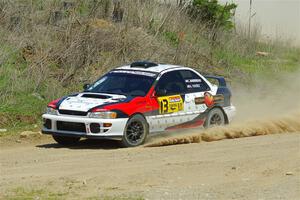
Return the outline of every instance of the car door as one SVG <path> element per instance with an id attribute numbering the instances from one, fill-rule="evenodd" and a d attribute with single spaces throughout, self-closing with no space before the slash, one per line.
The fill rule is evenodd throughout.
<path id="1" fill-rule="evenodd" d="M 157 115 L 151 116 L 149 122 L 150 130 L 154 132 L 158 131 L 162 131 L 179 123 L 182 121 L 181 116 L 184 115 L 184 95 L 187 90 L 186 85 L 183 79 L 178 70 L 170 71 L 163 74 L 159 79 L 155 87 L 155 91 L 156 95 L 155 97 L 158 104 L 159 108 Z"/>
<path id="2" fill-rule="evenodd" d="M 207 110 L 207 106 L 203 103 L 203 99 L 206 92 L 210 91 L 210 87 L 206 81 L 202 78 L 195 72 L 189 69 L 185 69 L 179 71 L 180 74 L 185 83 L 187 89 L 185 94 L 184 95 L 184 115 L 181 120 L 185 122 L 176 127 L 177 128 L 187 128 L 199 126 L 203 124 L 204 120 L 202 113 L 203 113 Z"/>

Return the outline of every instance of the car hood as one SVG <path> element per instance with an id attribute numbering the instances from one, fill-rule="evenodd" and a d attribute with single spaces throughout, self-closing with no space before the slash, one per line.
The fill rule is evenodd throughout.
<path id="1" fill-rule="evenodd" d="M 60 111 L 61 110 L 65 110 L 80 111 L 86 112 L 95 107 L 102 106 L 107 104 L 114 103 L 123 102 L 126 98 L 126 96 L 122 95 L 115 94 L 97 93 L 80 93 L 75 95 L 67 97 L 63 100 L 59 106 Z"/>

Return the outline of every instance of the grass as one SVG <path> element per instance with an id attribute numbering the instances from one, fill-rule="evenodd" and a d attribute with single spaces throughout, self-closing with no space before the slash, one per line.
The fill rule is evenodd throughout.
<path id="1" fill-rule="evenodd" d="M 49 192 L 43 189 L 34 189 L 28 190 L 21 187 L 18 187 L 11 192 L 14 194 L 5 197 L 6 200 L 33 200 L 37 199 L 50 200 L 61 200 L 65 199 L 65 198 L 68 193 L 55 193 Z"/>
<path id="2" fill-rule="evenodd" d="M 23 74 L 27 67 L 27 63 L 24 62 L 20 56 L 20 53 L 4 43 L 1 47 L 1 51 L 8 55 L 5 58 L 1 66 L 0 71 L 0 113 L 0 127 L 10 126 L 10 128 L 14 128 L 18 126 L 22 126 L 38 122 L 37 119 L 40 116 L 41 112 L 45 105 L 48 100 L 46 100 L 40 96 L 38 92 L 35 92 L 31 80 L 23 76 Z"/>
<path id="3" fill-rule="evenodd" d="M 95 197 L 87 198 L 87 200 L 144 200 L 144 198 L 143 197 L 139 197 L 125 196 L 103 196 L 101 197 Z"/>
<path id="4" fill-rule="evenodd" d="M 12 131 L 22 127 L 26 128 L 33 124 L 40 123 L 40 117 L 49 101 L 73 92 L 80 91 L 83 84 L 92 81 L 111 68 L 138 60 L 146 59 L 164 63 L 176 64 L 194 67 L 202 72 L 221 75 L 238 84 L 248 83 L 251 78 L 258 75 L 267 78 L 271 78 L 283 72 L 293 72 L 300 68 L 300 49 L 291 47 L 281 42 L 260 42 L 255 38 L 248 38 L 244 33 L 221 33 L 216 46 L 212 46 L 209 40 L 205 37 L 207 30 L 203 29 L 202 25 L 191 21 L 181 9 L 175 6 L 171 9 L 163 4 L 135 2 L 127 0 L 124 6 L 126 14 L 122 23 L 115 23 L 111 21 L 112 4 L 108 1 L 102 1 L 95 6 L 92 1 L 73 1 L 75 8 L 70 10 L 63 8 L 63 1 L 38 1 L 15 1 L 15 5 L 4 2 L 4 9 L 0 19 L 0 128 L 6 128 Z M 48 21 L 53 10 L 61 12 L 66 14 L 54 24 Z M 12 16 L 17 18 L 19 14 L 21 18 L 19 24 L 14 24 L 11 20 Z M 263 57 L 255 55 L 257 51 L 269 52 L 268 56 Z M 28 47 L 33 48 L 32 52 L 24 51 Z M 92 19 L 95 25 L 91 25 Z"/>
<path id="5" fill-rule="evenodd" d="M 144 198 L 140 196 L 135 196 L 119 195 L 115 196 L 103 195 L 96 196 L 84 198 L 76 197 L 72 196 L 72 194 L 68 192 L 50 192 L 44 189 L 26 189 L 23 187 L 18 187 L 12 190 L 10 195 L 6 195 L 4 196 L 5 200 L 35 200 L 39 199 L 44 200 L 56 200 L 75 199 L 96 200 L 144 200 Z"/>
<path id="6" fill-rule="evenodd" d="M 244 84 L 242 83 L 248 84 L 252 77 L 260 77 L 264 79 L 272 79 L 277 76 L 279 76 L 283 73 L 291 73 L 299 70 L 300 66 L 300 49 L 298 48 L 283 46 L 279 46 L 261 43 L 257 43 L 256 46 L 252 47 L 245 51 L 243 47 L 235 50 L 236 46 L 222 48 L 218 48 L 214 50 L 214 58 L 219 61 L 228 65 L 229 74 L 228 77 L 232 80 L 237 83 Z M 260 51 L 261 52 L 266 52 L 269 54 L 266 56 L 260 56 L 256 54 Z M 243 75 L 241 76 L 233 76 L 235 71 Z"/>

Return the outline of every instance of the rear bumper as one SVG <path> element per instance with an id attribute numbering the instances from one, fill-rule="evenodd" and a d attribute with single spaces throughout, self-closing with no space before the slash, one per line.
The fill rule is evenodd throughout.
<path id="1" fill-rule="evenodd" d="M 123 134 L 128 118 L 108 119 L 100 119 L 84 117 L 75 116 L 59 115 L 53 115 L 45 114 L 42 116 L 43 120 L 50 120 L 51 125 L 52 126 L 47 128 L 44 124 L 42 131 L 43 134 L 59 135 L 64 136 L 80 137 L 91 138 L 102 138 L 113 139 L 122 138 Z M 57 124 L 58 120 L 60 122 L 65 122 L 78 123 L 83 124 L 81 125 L 85 127 L 85 130 L 60 130 Z M 99 124 L 100 128 L 99 132 L 95 133 L 91 131 L 91 127 L 89 126 L 93 123 L 94 124 Z M 109 127 L 104 127 L 105 122 L 106 123 L 110 123 L 112 125 Z"/>
<path id="2" fill-rule="evenodd" d="M 228 118 L 228 120 L 230 123 L 236 114 L 236 110 L 235 106 L 231 105 L 232 106 L 224 107 L 223 106 L 224 111 L 226 114 Z"/>

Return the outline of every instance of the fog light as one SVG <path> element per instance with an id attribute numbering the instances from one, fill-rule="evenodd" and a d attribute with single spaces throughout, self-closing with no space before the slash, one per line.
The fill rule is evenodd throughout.
<path id="1" fill-rule="evenodd" d="M 52 128 L 51 121 L 50 119 L 44 119 L 46 118 L 43 119 L 44 123 L 43 124 L 45 128 L 50 129 Z"/>
<path id="2" fill-rule="evenodd" d="M 106 127 L 111 127 L 113 125 L 110 123 L 104 123 L 103 126 Z"/>
<path id="3" fill-rule="evenodd" d="M 96 123 L 91 123 L 90 126 L 90 131 L 93 133 L 100 133 L 100 124 Z"/>

